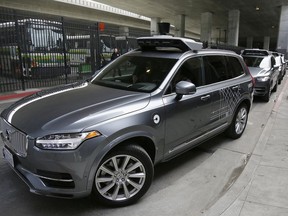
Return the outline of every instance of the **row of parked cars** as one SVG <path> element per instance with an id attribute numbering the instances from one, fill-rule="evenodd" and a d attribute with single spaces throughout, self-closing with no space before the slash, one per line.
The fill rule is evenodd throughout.
<path id="1" fill-rule="evenodd" d="M 164 36 L 148 37 L 138 39 L 139 48 L 121 56 L 103 68 L 90 80 L 43 91 L 20 100 L 2 112 L 0 118 L 1 136 L 4 142 L 3 156 L 15 171 L 29 186 L 31 192 L 48 196 L 70 198 L 81 197 L 92 194 L 100 201 L 111 206 L 122 206 L 131 204 L 141 198 L 149 188 L 153 179 L 155 164 L 169 160 L 219 134 L 224 133 L 232 139 L 240 138 L 245 130 L 254 95 L 262 96 L 268 102 L 272 90 L 276 91 L 278 83 L 282 80 L 285 70 L 281 71 L 275 57 L 269 52 L 264 51 L 246 50 L 242 53 L 243 58 L 232 51 L 202 49 L 202 44 L 189 39 Z"/>
<path id="2" fill-rule="evenodd" d="M 267 102 L 270 100 L 271 92 L 276 92 L 279 83 L 280 85 L 283 78 L 286 73 L 286 67 L 287 63 L 285 59 L 283 54 L 266 50 L 260 49 L 245 49 L 241 54 L 243 58 L 251 73 L 255 80 L 254 95 L 256 96 L 260 96 Z"/>

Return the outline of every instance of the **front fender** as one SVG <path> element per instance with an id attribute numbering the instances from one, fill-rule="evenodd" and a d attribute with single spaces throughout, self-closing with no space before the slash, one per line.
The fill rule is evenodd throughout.
<path id="1" fill-rule="evenodd" d="M 88 180 L 87 189 L 91 191 L 94 183 L 94 179 L 97 169 L 98 168 L 100 163 L 109 152 L 123 144 L 127 144 L 127 141 L 132 140 L 143 138 L 149 139 L 150 140 L 149 145 L 154 145 L 151 147 L 155 149 L 155 160 L 153 161 L 159 161 L 163 158 L 164 150 L 164 138 L 157 133 L 158 130 L 156 130 L 152 127 L 151 127 L 143 125 L 139 126 L 129 127 L 119 131 L 106 138 L 106 145 L 102 148 L 101 152 L 98 153 L 93 162 L 90 171 L 88 171 L 88 176 L 89 174 Z"/>

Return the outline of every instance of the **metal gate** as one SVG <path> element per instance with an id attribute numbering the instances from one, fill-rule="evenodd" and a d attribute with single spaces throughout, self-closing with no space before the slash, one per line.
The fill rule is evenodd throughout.
<path id="1" fill-rule="evenodd" d="M 117 47 L 123 53 L 133 49 L 137 48 L 136 38 L 140 36 L 147 36 L 150 32 L 137 29 L 133 29 L 129 36 L 119 35 L 119 26 L 105 24 L 105 30 L 102 23 L 76 20 L 62 17 L 51 16 L 22 11 L 9 9 L 0 7 L 0 93 L 18 90 L 24 90 L 28 88 L 38 88 L 70 83 L 87 79 L 98 69 L 109 63 L 113 49 Z"/>

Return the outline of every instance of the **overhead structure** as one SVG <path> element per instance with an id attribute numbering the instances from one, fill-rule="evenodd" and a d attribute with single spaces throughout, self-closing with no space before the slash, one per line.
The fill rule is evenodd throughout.
<path id="1" fill-rule="evenodd" d="M 287 50 L 287 40 L 278 44 L 278 40 L 286 39 L 285 30 L 287 28 L 285 19 L 288 15 L 287 9 L 283 8 L 288 6 L 287 0 L 275 0 L 271 1 L 259 0 L 244 0 L 238 1 L 216 0 L 204 0 L 200 1 L 192 0 L 183 0 L 175 2 L 174 0 L 127 0 L 123 1 L 107 0 L 55 0 L 51 1 L 37 0 L 1 0 L 0 6 L 64 16 L 68 16 L 85 20 L 95 20 L 103 22 L 116 24 L 131 27 L 135 27 L 145 29 L 151 31 L 151 35 L 158 34 L 158 28 L 157 23 L 162 22 L 171 23 L 171 33 L 176 36 L 184 36 L 199 40 L 203 37 L 202 32 L 206 32 L 204 36 L 206 41 L 221 44 L 230 44 L 245 47 L 263 48 L 264 46 L 272 49 Z M 205 26 L 202 19 L 203 14 L 210 14 L 211 20 L 211 28 L 209 23 Z M 105 4 L 106 6 L 95 6 L 96 2 Z M 233 10 L 238 12 L 232 16 Z M 113 8 L 107 8 L 107 4 Z M 231 24 L 231 17 L 234 17 Z"/>
<path id="2" fill-rule="evenodd" d="M 237 45 L 247 47 L 247 38 L 250 37 L 250 44 L 253 37 L 253 47 L 263 47 L 265 37 L 270 37 L 270 48 L 276 48 L 278 36 L 281 6 L 288 5 L 287 0 L 275 0 L 271 1 L 257 0 L 248 0 L 234 1 L 220 0 L 216 1 L 212 0 L 201 0 L 203 1 L 185 0 L 177 1 L 177 3 L 173 0 L 160 0 L 156 1 L 152 0 L 127 0 L 123 1 L 107 0 L 94 0 L 96 1 L 133 12 L 142 15 L 153 18 L 156 17 L 160 18 L 164 22 L 169 22 L 173 26 L 177 25 L 177 15 L 185 15 L 185 26 L 186 36 L 191 36 L 196 39 L 201 39 L 201 15 L 204 13 L 209 13 L 213 16 L 211 34 L 211 42 L 228 43 L 228 37 L 229 25 L 228 23 L 229 11 L 238 10 L 239 12 L 239 33 L 239 37 L 232 40 L 239 44 Z"/>

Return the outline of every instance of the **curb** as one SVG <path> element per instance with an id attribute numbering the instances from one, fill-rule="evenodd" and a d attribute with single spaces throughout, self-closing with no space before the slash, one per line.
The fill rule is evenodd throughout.
<path id="1" fill-rule="evenodd" d="M 283 93 L 288 87 L 288 80 L 286 80 L 285 85 L 277 100 L 272 109 L 268 120 L 261 134 L 257 143 L 252 151 L 251 156 L 241 174 L 236 180 L 234 184 L 229 189 L 216 203 L 204 212 L 206 216 L 236 215 L 239 216 L 244 206 L 245 202 L 250 202 L 247 199 L 250 189 L 252 183 L 255 177 L 256 171 L 260 165 L 263 155 L 264 155 L 265 147 L 271 134 L 272 129 L 276 123 L 276 116 L 272 113 L 277 112 L 283 99 Z M 263 204 L 263 208 L 265 208 L 265 204 Z"/>

